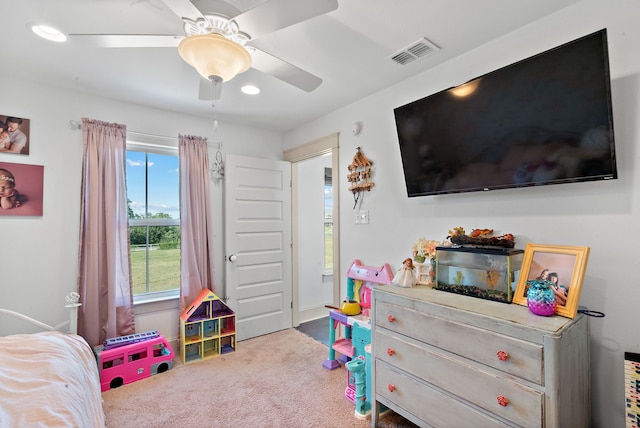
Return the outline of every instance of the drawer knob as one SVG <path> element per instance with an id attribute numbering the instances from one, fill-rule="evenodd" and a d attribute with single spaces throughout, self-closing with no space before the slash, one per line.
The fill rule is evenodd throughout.
<path id="1" fill-rule="evenodd" d="M 387 349 L 387 353 L 389 356 L 393 356 L 395 354 L 395 350 L 393 348 L 389 348 Z"/>
<path id="2" fill-rule="evenodd" d="M 503 407 L 507 407 L 509 403 L 509 401 L 506 396 L 499 395 L 497 398 L 498 404 L 502 406 Z"/>
<path id="3" fill-rule="evenodd" d="M 388 321 L 392 323 L 392 322 L 396 321 L 394 320 L 396 319 L 394 315 L 389 315 L 387 319 L 388 319 Z"/>
<path id="4" fill-rule="evenodd" d="M 508 353 L 502 350 L 501 350 L 497 352 L 498 359 L 502 361 L 507 361 L 509 356 Z"/>
<path id="5" fill-rule="evenodd" d="M 388 389 L 390 392 L 394 392 L 396 388 L 395 389 L 395 385 L 391 384 L 388 384 Z"/>

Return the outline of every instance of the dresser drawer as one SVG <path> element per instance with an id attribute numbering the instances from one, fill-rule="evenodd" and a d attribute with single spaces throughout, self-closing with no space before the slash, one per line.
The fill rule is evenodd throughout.
<path id="1" fill-rule="evenodd" d="M 504 427 L 505 424 L 480 411 L 466 405 L 438 390 L 403 373 L 382 362 L 378 361 L 376 365 L 376 399 L 384 398 L 393 404 L 394 409 L 399 407 L 409 412 L 434 427 Z"/>
<path id="2" fill-rule="evenodd" d="M 541 345 L 528 342 L 512 337 L 473 327 L 472 323 L 464 324 L 446 320 L 377 299 L 375 306 L 375 319 L 376 327 L 381 327 L 418 340 L 447 351 L 478 362 L 543 386 L 544 373 L 543 368 L 543 349 Z"/>
<path id="3" fill-rule="evenodd" d="M 541 425 L 543 420 L 544 393 L 538 391 L 495 373 L 489 369 L 483 370 L 481 366 L 470 364 L 463 359 L 434 348 L 425 346 L 393 333 L 389 333 L 375 329 L 373 350 L 376 361 L 383 361 L 459 397 L 462 401 L 471 403 L 518 425 L 527 425 L 534 421 L 534 425 Z M 504 405 L 499 404 L 501 399 Z"/>

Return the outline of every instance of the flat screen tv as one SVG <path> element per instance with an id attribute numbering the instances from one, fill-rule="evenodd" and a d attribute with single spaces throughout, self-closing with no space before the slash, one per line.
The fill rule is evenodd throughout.
<path id="1" fill-rule="evenodd" d="M 606 29 L 594 33 L 476 78 L 460 86 L 447 89 L 394 109 L 394 113 L 408 197 L 613 179 L 617 178 Z"/>

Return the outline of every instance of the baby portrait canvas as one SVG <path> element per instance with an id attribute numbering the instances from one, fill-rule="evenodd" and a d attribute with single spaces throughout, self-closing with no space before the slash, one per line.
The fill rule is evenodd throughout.
<path id="1" fill-rule="evenodd" d="M 44 166 L 0 162 L 0 216 L 43 216 L 43 186 Z"/>

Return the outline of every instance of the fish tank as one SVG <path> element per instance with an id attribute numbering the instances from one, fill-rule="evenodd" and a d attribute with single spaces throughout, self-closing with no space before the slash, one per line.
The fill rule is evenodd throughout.
<path id="1" fill-rule="evenodd" d="M 511 303 L 516 287 L 524 256 L 524 250 L 493 247 L 436 247 L 436 264 L 435 289 L 490 300 L 506 303 Z"/>

